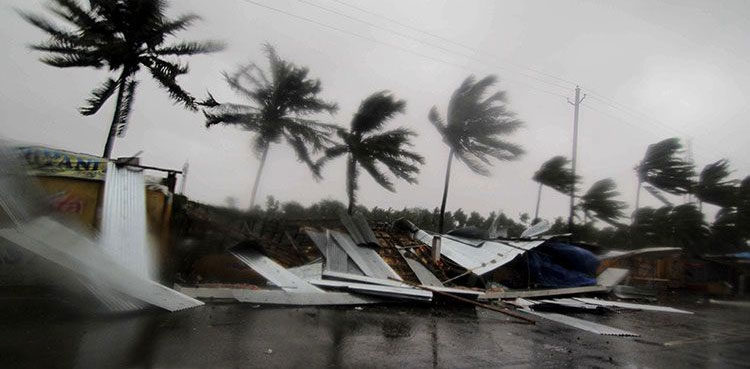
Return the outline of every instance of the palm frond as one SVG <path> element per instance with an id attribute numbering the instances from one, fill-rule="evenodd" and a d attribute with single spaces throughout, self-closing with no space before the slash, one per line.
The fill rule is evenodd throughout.
<path id="1" fill-rule="evenodd" d="M 310 151 L 307 142 L 299 136 L 295 136 L 288 134 L 283 135 L 295 152 L 297 157 L 298 161 L 302 162 L 308 166 L 312 172 L 314 179 L 318 180 L 322 178 L 320 174 L 320 167 L 316 165 L 313 161 L 310 156 Z"/>
<path id="2" fill-rule="evenodd" d="M 103 84 L 92 91 L 90 99 L 86 99 L 87 105 L 79 108 L 80 113 L 87 116 L 95 114 L 102 106 L 114 93 L 118 86 L 118 83 L 109 77 Z"/>
<path id="3" fill-rule="evenodd" d="M 391 192 L 395 192 L 395 188 L 392 181 L 388 177 L 388 176 L 379 169 L 374 161 L 367 158 L 363 158 L 357 161 L 370 175 L 379 185 Z"/>
<path id="4" fill-rule="evenodd" d="M 364 133 L 370 131 L 379 130 L 385 123 L 396 115 L 405 111 L 406 103 L 404 100 L 397 100 L 387 91 L 380 91 L 369 96 L 361 103 L 359 108 L 351 122 L 351 128 L 353 132 L 357 132 Z"/>
<path id="5" fill-rule="evenodd" d="M 214 41 L 186 41 L 163 47 L 158 48 L 154 50 L 154 54 L 159 55 L 167 55 L 176 56 L 189 55 L 204 54 L 216 52 L 223 50 L 225 46 L 224 42 Z"/>
<path id="6" fill-rule="evenodd" d="M 477 174 L 486 175 L 490 174 L 491 159 L 503 161 L 517 159 L 525 152 L 521 146 L 502 139 L 501 137 L 512 133 L 523 126 L 523 122 L 517 118 L 515 114 L 507 108 L 507 95 L 503 90 L 487 95 L 488 90 L 497 83 L 497 77 L 490 75 L 479 80 L 472 76 L 467 77 L 451 97 L 448 108 L 447 123 L 441 118 L 436 108 L 432 108 L 428 116 L 430 121 L 442 135 L 444 140 L 451 148 L 457 157 Z"/>
<path id="7" fill-rule="evenodd" d="M 729 168 L 729 163 L 727 159 L 721 159 L 719 161 L 706 165 L 699 175 L 699 180 L 696 187 L 695 194 L 701 201 L 723 207 L 729 207 L 734 205 L 738 188 L 738 181 L 729 179 L 731 172 Z"/>
<path id="8" fill-rule="evenodd" d="M 535 181 L 564 194 L 568 194 L 572 192 L 573 188 L 580 180 L 580 176 L 573 177 L 572 168 L 568 166 L 570 162 L 568 159 L 563 156 L 556 156 L 543 163 L 539 170 L 537 170 L 532 178 Z"/>
<path id="9" fill-rule="evenodd" d="M 129 80 L 126 85 L 122 100 L 116 129 L 116 133 L 118 137 L 123 137 L 127 128 L 128 120 L 132 107 L 134 99 L 135 90 L 137 85 L 137 81 L 133 80 Z"/>
<path id="10" fill-rule="evenodd" d="M 168 93 L 170 97 L 177 103 L 183 104 L 185 108 L 193 111 L 197 111 L 197 107 L 195 103 L 195 99 L 178 85 L 175 78 L 178 74 L 187 73 L 187 66 L 177 66 L 167 62 L 162 61 L 162 63 L 156 63 L 148 68 L 151 74 Z"/>
<path id="11" fill-rule="evenodd" d="M 692 192 L 694 185 L 694 169 L 692 164 L 681 158 L 683 151 L 678 138 L 669 138 L 649 146 L 643 159 L 636 169 L 640 180 L 662 190 L 676 195 L 680 195 Z"/>
<path id="12" fill-rule="evenodd" d="M 612 225 L 621 226 L 616 220 L 624 217 L 627 206 L 624 202 L 615 200 L 620 194 L 616 189 L 616 183 L 610 178 L 606 178 L 595 182 L 586 193 L 581 198 L 580 207 L 586 212 L 592 212 L 594 216 L 603 221 Z"/>

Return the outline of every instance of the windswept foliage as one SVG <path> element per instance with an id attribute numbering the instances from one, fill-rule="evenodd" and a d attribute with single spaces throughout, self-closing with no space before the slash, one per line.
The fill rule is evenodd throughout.
<path id="1" fill-rule="evenodd" d="M 497 77 L 492 75 L 477 81 L 474 76 L 469 76 L 453 94 L 450 100 L 446 117 L 441 116 L 436 106 L 430 110 L 428 118 L 450 148 L 440 218 L 444 217 L 452 160 L 454 156 L 463 162 L 475 173 L 486 176 L 490 175 L 491 159 L 503 161 L 518 159 L 525 151 L 518 145 L 505 140 L 501 137 L 515 132 L 523 123 L 508 109 L 506 92 L 500 91 L 487 95 L 488 90 L 497 82 Z M 442 222 L 438 230 L 443 231 Z"/>
<path id="2" fill-rule="evenodd" d="M 730 172 L 728 159 L 723 159 L 707 165 L 706 165 L 699 175 L 699 180 L 696 187 L 695 194 L 697 198 L 704 202 L 723 207 L 729 207 L 734 205 L 736 201 L 738 186 L 737 188 L 738 181 L 729 179 Z"/>
<path id="3" fill-rule="evenodd" d="M 616 199 L 620 194 L 616 189 L 616 183 L 610 178 L 606 178 L 595 182 L 586 193 L 581 198 L 580 207 L 586 214 L 593 213 L 593 216 L 607 223 L 617 227 L 623 226 L 616 221 L 625 216 L 624 210 L 628 207 L 625 203 Z"/>
<path id="4" fill-rule="evenodd" d="M 539 170 L 537 170 L 532 178 L 536 182 L 553 189 L 564 194 L 570 194 L 574 185 L 580 181 L 580 176 L 574 176 L 572 172 L 572 168 L 568 166 L 570 161 L 563 156 L 555 156 L 542 164 Z"/>
<path id="5" fill-rule="evenodd" d="M 412 146 L 411 137 L 416 134 L 405 128 L 382 131 L 385 124 L 396 115 L 404 112 L 406 104 L 404 100 L 397 100 L 385 90 L 371 95 L 362 102 L 357 112 L 352 119 L 349 130 L 338 129 L 337 133 L 342 142 L 334 145 L 326 150 L 325 155 L 319 162 L 319 166 L 327 161 L 347 154 L 347 194 L 349 199 L 348 212 L 352 213 L 356 200 L 356 193 L 360 168 L 364 168 L 377 183 L 391 192 L 395 191 L 392 180 L 378 166 L 383 166 L 395 176 L 413 184 L 417 182 L 415 175 L 419 172 L 418 164 L 424 164 L 424 157 L 408 149 Z"/>
<path id="6" fill-rule="evenodd" d="M 145 68 L 174 101 L 191 110 L 197 110 L 194 98 L 177 84 L 176 77 L 188 73 L 188 65 L 179 61 L 177 57 L 218 51 L 224 48 L 222 44 L 214 41 L 198 42 L 168 42 L 172 36 L 193 24 L 199 17 L 193 14 L 187 14 L 171 19 L 166 16 L 167 2 L 163 0 L 89 0 L 86 8 L 75 0 L 53 0 L 47 9 L 67 24 L 67 28 L 59 26 L 42 15 L 20 12 L 24 19 L 49 35 L 49 40 L 31 45 L 31 49 L 48 53 L 40 60 L 46 64 L 59 68 L 80 67 L 106 68 L 113 73 L 119 73 L 119 77 L 109 77 L 98 87 L 94 89 L 85 106 L 79 108 L 82 115 L 92 115 L 97 113 L 107 100 L 117 92 L 114 115 L 103 157 L 109 157 L 115 135 L 122 136 L 125 131 L 137 84 L 135 77 L 140 68 Z"/>
<path id="7" fill-rule="evenodd" d="M 669 138 L 649 146 L 643 159 L 636 168 L 640 182 L 648 183 L 659 189 L 675 195 L 681 195 L 689 193 L 693 190 L 695 173 L 693 164 L 680 157 L 684 154 L 682 146 L 678 138 Z"/>
<path id="8" fill-rule="evenodd" d="M 255 197 L 260 177 L 270 145 L 283 140 L 293 148 L 299 161 L 308 165 L 316 179 L 320 177 L 319 171 L 310 154 L 325 149 L 327 144 L 331 143 L 329 136 L 337 128 L 333 125 L 319 122 L 304 117 L 325 112 L 333 114 L 337 109 L 337 104 L 323 100 L 317 96 L 321 91 L 321 81 L 307 77 L 309 73 L 308 68 L 296 65 L 281 58 L 272 46 L 266 44 L 265 49 L 270 64 L 268 73 L 253 63 L 239 67 L 233 74 L 224 73 L 224 77 L 228 85 L 238 94 L 247 99 L 250 104 L 218 103 L 211 94 L 199 104 L 205 107 L 204 112 L 207 127 L 218 124 L 233 125 L 255 134 L 252 145 L 261 162 L 252 191 L 251 208 L 255 203 Z"/>

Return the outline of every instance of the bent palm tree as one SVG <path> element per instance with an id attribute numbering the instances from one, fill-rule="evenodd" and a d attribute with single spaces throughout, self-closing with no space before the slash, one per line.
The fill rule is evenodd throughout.
<path id="1" fill-rule="evenodd" d="M 364 100 L 352 120 L 349 130 L 340 129 L 336 132 L 343 142 L 335 145 L 327 149 L 323 158 L 317 163 L 320 167 L 327 161 L 348 153 L 347 168 L 347 177 L 348 213 L 352 214 L 355 204 L 358 185 L 359 167 L 364 168 L 378 184 L 390 191 L 396 192 L 392 182 L 378 167 L 377 163 L 383 165 L 395 176 L 413 184 L 417 182 L 415 176 L 419 171 L 417 164 L 424 164 L 424 158 L 420 155 L 407 149 L 411 144 L 410 137 L 416 134 L 406 128 L 399 128 L 381 132 L 385 123 L 396 115 L 404 112 L 406 104 L 404 100 L 396 100 L 386 90 L 372 94 Z"/>
<path id="2" fill-rule="evenodd" d="M 198 19 L 197 15 L 189 14 L 173 19 L 166 18 L 167 1 L 161 0 L 90 0 L 88 8 L 84 8 L 75 0 L 53 0 L 50 11 L 71 25 L 72 29 L 61 28 L 43 16 L 21 12 L 22 18 L 51 36 L 48 41 L 32 45 L 31 49 L 50 53 L 40 60 L 44 63 L 58 68 L 79 67 L 108 68 L 111 73 L 120 73 L 117 79 L 109 78 L 100 86 L 93 90 L 87 104 L 78 110 L 84 115 L 94 115 L 112 95 L 117 94 L 113 116 L 103 154 L 106 159 L 110 157 L 115 136 L 123 137 L 132 106 L 137 83 L 135 76 L 141 67 L 145 67 L 161 87 L 165 89 L 173 100 L 191 110 L 197 110 L 194 98 L 177 84 L 176 77 L 188 73 L 188 66 L 168 57 L 174 57 L 214 52 L 222 49 L 223 45 L 217 42 L 179 42 L 167 44 L 168 39 L 177 32 L 185 29 Z"/>
<path id="3" fill-rule="evenodd" d="M 452 161 L 454 156 L 461 160 L 475 173 L 486 176 L 490 175 L 489 167 L 493 158 L 501 161 L 518 159 L 524 151 L 519 145 L 505 141 L 500 137 L 516 131 L 523 123 L 507 107 L 507 100 L 505 91 L 499 91 L 485 97 L 487 90 L 497 82 L 497 76 L 490 75 L 478 81 L 470 75 L 453 94 L 450 100 L 446 120 L 442 118 L 435 106 L 430 110 L 428 118 L 442 136 L 443 141 L 450 147 L 439 219 L 439 232 L 443 232 L 443 225 Z"/>
<path id="4" fill-rule="evenodd" d="M 538 195 L 536 205 L 534 216 L 534 220 L 538 219 L 542 186 L 547 186 L 555 190 L 564 194 L 568 194 L 572 192 L 572 187 L 580 181 L 580 176 L 576 175 L 574 176 L 571 168 L 567 167 L 570 161 L 563 156 L 555 156 L 542 164 L 539 170 L 534 173 L 533 180 L 539 183 Z"/>
<path id="5" fill-rule="evenodd" d="M 731 174 L 728 159 L 722 159 L 713 163 L 706 165 L 699 175 L 699 180 L 696 186 L 695 195 L 700 201 L 723 207 L 731 207 L 735 202 L 738 185 L 738 181 L 726 178 Z"/>
<path id="6" fill-rule="evenodd" d="M 210 95 L 199 104 L 205 107 L 204 112 L 207 127 L 217 124 L 236 125 L 255 134 L 253 146 L 256 156 L 260 157 L 260 163 L 252 190 L 250 207 L 254 207 L 260 179 L 267 157 L 270 145 L 285 140 L 294 150 L 298 159 L 308 165 L 316 179 L 320 178 L 319 170 L 310 157 L 310 152 L 316 152 L 325 148 L 325 144 L 330 143 L 329 135 L 337 127 L 303 117 L 323 112 L 334 113 L 337 109 L 336 104 L 324 101 L 317 97 L 321 90 L 320 80 L 308 78 L 309 68 L 298 66 L 279 57 L 274 48 L 265 44 L 265 49 L 270 65 L 270 76 L 253 63 L 240 67 L 232 74 L 223 74 L 228 85 L 236 92 L 249 100 L 251 105 L 219 103 Z"/>
<path id="7" fill-rule="evenodd" d="M 624 210 L 628 206 L 623 202 L 614 199 L 621 194 L 616 189 L 616 184 L 612 179 L 607 178 L 595 182 L 586 193 L 581 198 L 580 207 L 583 211 L 587 219 L 589 217 L 589 213 L 593 213 L 595 217 L 613 226 L 618 227 L 623 226 L 617 220 L 625 216 Z"/>
<path id="8" fill-rule="evenodd" d="M 657 188 L 672 194 L 679 195 L 690 193 L 694 187 L 694 179 L 695 174 L 693 164 L 679 157 L 683 154 L 682 146 L 678 138 L 669 138 L 649 146 L 643 160 L 635 167 L 639 180 L 635 208 L 637 210 L 639 206 L 640 190 L 643 183 L 648 183 Z"/>

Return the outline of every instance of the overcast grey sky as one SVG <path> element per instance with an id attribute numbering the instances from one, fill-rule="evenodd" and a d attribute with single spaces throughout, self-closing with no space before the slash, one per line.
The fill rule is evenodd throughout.
<path id="1" fill-rule="evenodd" d="M 523 145 L 528 152 L 519 162 L 496 163 L 493 177 L 474 176 L 462 163 L 455 166 L 447 208 L 487 212 L 498 209 L 515 218 L 520 212 L 533 212 L 537 188 L 530 178 L 542 162 L 555 155 L 571 156 L 572 108 L 566 101 L 577 83 L 589 94 L 581 110 L 578 172 L 584 177 L 584 188 L 601 178 L 614 177 L 625 200 L 632 206 L 637 183 L 633 168 L 649 144 L 670 136 L 692 139 L 694 158 L 699 167 L 723 157 L 729 158 L 738 178 L 750 174 L 748 141 L 750 108 L 745 97 L 750 91 L 750 49 L 746 40 L 750 30 L 750 4 L 746 1 L 426 1 L 342 1 L 441 37 L 436 38 L 331 0 L 256 0 L 262 4 L 318 22 L 312 23 L 241 0 L 172 0 L 171 15 L 195 11 L 204 20 L 180 36 L 185 39 L 221 39 L 229 44 L 225 52 L 191 58 L 191 72 L 180 81 L 185 88 L 201 98 L 208 89 L 221 101 L 242 101 L 224 85 L 220 73 L 250 60 L 265 64 L 261 43 L 270 42 L 284 58 L 310 67 L 312 76 L 322 79 L 324 98 L 338 102 L 341 111 L 324 119 L 346 126 L 360 101 L 372 92 L 387 89 L 407 102 L 407 112 L 388 126 L 406 125 L 419 133 L 414 145 L 427 159 L 416 186 L 398 181 L 396 193 L 387 192 L 363 174 L 359 199 L 364 205 L 385 207 L 438 206 L 448 150 L 426 118 L 433 104 L 444 112 L 451 93 L 467 75 L 499 74 L 499 88 L 509 91 L 510 107 L 526 122 L 526 127 L 510 138 Z M 42 11 L 45 1 L 7 0 L 0 13 L 0 42 L 5 51 L 0 63 L 2 76 L 0 136 L 85 153 L 101 154 L 113 108 L 110 102 L 94 117 L 82 117 L 77 111 L 92 89 L 104 80 L 107 72 L 87 69 L 57 69 L 37 62 L 39 55 L 25 46 L 42 38 L 42 33 L 20 20 L 13 8 Z M 126 138 L 116 140 L 113 157 L 131 155 L 141 150 L 145 164 L 176 168 L 190 162 L 186 193 L 195 200 L 218 204 L 233 195 L 246 207 L 258 162 L 249 146 L 251 134 L 229 127 L 205 128 L 202 116 L 173 105 L 143 71 Z M 259 194 L 309 204 L 324 197 L 345 201 L 344 160 L 326 167 L 323 181 L 314 182 L 308 169 L 296 161 L 291 149 L 273 145 Z M 540 215 L 549 218 L 566 214 L 567 199 L 562 195 L 545 189 Z M 310 5 L 305 1 L 378 25 L 374 27 Z M 644 205 L 659 203 L 644 193 Z M 359 36 L 332 30 L 321 23 Z M 440 46 L 429 46 L 414 39 Z"/>

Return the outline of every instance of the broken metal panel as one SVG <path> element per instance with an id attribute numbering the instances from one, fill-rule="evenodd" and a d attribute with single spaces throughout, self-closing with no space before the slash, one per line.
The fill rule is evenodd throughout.
<path id="1" fill-rule="evenodd" d="M 601 273 L 597 277 L 597 285 L 611 288 L 621 283 L 628 275 L 630 271 L 628 269 L 618 268 L 613 268 L 611 267 L 606 269 Z"/>
<path id="2" fill-rule="evenodd" d="M 286 269 L 291 273 L 302 279 L 306 280 L 311 279 L 321 279 L 323 271 L 323 263 L 324 262 L 320 261 L 297 267 Z"/>
<path id="3" fill-rule="evenodd" d="M 607 292 L 610 288 L 602 286 L 585 286 L 583 287 L 560 288 L 554 289 L 532 290 L 520 290 L 498 291 L 492 291 L 484 293 L 484 298 L 489 299 L 498 299 L 517 298 L 534 297 L 557 296 L 576 294 L 602 292 Z"/>
<path id="4" fill-rule="evenodd" d="M 393 278 L 399 280 L 403 280 L 380 256 L 375 250 L 365 247 L 358 247 L 348 235 L 331 230 L 331 234 L 336 242 L 347 254 L 362 272 L 367 276 L 384 279 Z"/>
<path id="5" fill-rule="evenodd" d="M 281 266 L 271 259 L 261 254 L 257 251 L 250 249 L 245 249 L 241 250 L 231 250 L 230 253 L 243 263 L 258 273 L 270 282 L 275 285 L 286 291 L 305 292 L 321 292 L 321 290 L 311 285 L 302 279 Z"/>
<path id="6" fill-rule="evenodd" d="M 379 243 L 374 233 L 368 223 L 363 214 L 358 213 L 353 216 L 354 225 L 356 225 L 366 245 L 371 246 L 380 247 Z"/>
<path id="7" fill-rule="evenodd" d="M 406 256 L 406 252 L 402 249 L 398 249 L 398 250 L 421 284 L 426 286 L 441 287 L 443 286 L 443 283 L 428 269 L 418 261 L 413 259 Z"/>
<path id="8" fill-rule="evenodd" d="M 324 267 L 328 270 L 350 273 L 352 274 L 365 275 L 356 264 L 336 242 L 331 239 L 329 231 L 323 232 L 317 232 L 307 229 L 305 231 L 324 257 L 325 259 Z"/>
<path id="9" fill-rule="evenodd" d="M 449 238 L 442 235 L 441 254 L 466 269 L 477 275 L 483 275 L 509 262 L 519 255 L 544 243 L 544 240 L 528 241 L 482 241 L 481 245 L 475 247 L 462 241 L 458 241 L 454 239 L 456 237 Z M 423 243 L 431 247 L 432 235 L 422 230 L 418 230 L 415 234 L 414 237 Z"/>
<path id="10" fill-rule="evenodd" d="M 128 268 L 122 266 L 103 253 L 100 246 L 75 231 L 48 217 L 40 217 L 12 229 L 0 229 L 0 237 L 41 257 L 51 261 L 74 273 L 78 274 L 84 278 L 96 281 L 132 297 L 168 310 L 174 311 L 202 305 L 203 303 L 134 273 Z"/>
<path id="11" fill-rule="evenodd" d="M 368 276 L 359 276 L 348 274 L 323 271 L 323 276 L 329 280 L 331 279 L 335 280 L 348 281 L 359 283 L 363 283 L 402 288 L 415 288 L 414 286 L 398 281 L 367 277 Z M 442 286 L 430 287 L 432 290 L 454 294 L 463 295 L 474 298 L 481 296 L 484 292 L 466 289 L 446 287 Z"/>
<path id="12" fill-rule="evenodd" d="M 326 244 L 327 240 L 326 238 L 326 234 L 322 232 L 317 232 L 310 229 L 305 229 L 304 231 L 313 242 L 317 249 L 319 250 L 320 254 L 325 256 L 326 250 Z"/>
<path id="13" fill-rule="evenodd" d="M 147 237 L 145 186 L 143 170 L 127 166 L 119 167 L 110 161 L 107 166 L 103 197 L 101 229 L 101 244 L 105 253 L 140 276 L 151 277 L 153 269 L 153 260 Z"/>
<path id="14" fill-rule="evenodd" d="M 356 295 L 344 292 L 289 292 L 278 290 L 255 290 L 239 288 L 231 288 L 221 287 L 217 288 L 207 287 L 186 287 L 180 286 L 175 288 L 183 293 L 196 298 L 232 299 L 240 302 L 247 303 L 270 305 L 305 306 L 336 305 L 356 305 L 380 303 L 383 300 L 376 298 Z"/>
<path id="15" fill-rule="evenodd" d="M 551 224 L 546 220 L 542 220 L 528 228 L 524 230 L 520 236 L 520 238 L 531 238 L 542 234 L 548 232 L 551 228 Z"/>
<path id="16" fill-rule="evenodd" d="M 423 301 L 431 301 L 432 297 L 432 292 L 411 288 L 397 287 L 373 284 L 325 280 L 312 280 L 309 282 L 319 287 L 341 288 L 355 292 L 366 294 L 389 297 L 396 298 L 413 299 Z"/>
<path id="17" fill-rule="evenodd" d="M 117 292 L 97 281 L 89 280 L 79 277 L 78 280 L 84 288 L 92 294 L 109 312 L 118 313 L 122 313 L 136 311 L 140 310 L 148 306 L 148 304 Z"/>
<path id="18" fill-rule="evenodd" d="M 641 335 L 616 328 L 593 322 L 560 314 L 534 311 L 528 308 L 521 309 L 521 311 L 569 326 L 600 335 L 625 336 L 637 337 Z"/>
<path id="19" fill-rule="evenodd" d="M 349 215 L 345 213 L 341 213 L 339 218 L 341 222 L 344 226 L 355 244 L 362 245 L 367 244 L 360 230 Z"/>
<path id="20" fill-rule="evenodd" d="M 610 301 L 591 298 L 584 298 L 578 297 L 574 299 L 584 303 L 601 306 L 640 310 L 651 311 L 687 314 L 693 314 L 693 312 L 687 311 L 665 306 L 639 304 L 615 301 Z"/>

